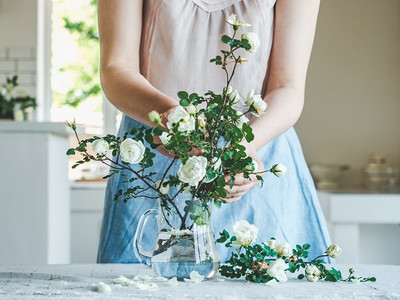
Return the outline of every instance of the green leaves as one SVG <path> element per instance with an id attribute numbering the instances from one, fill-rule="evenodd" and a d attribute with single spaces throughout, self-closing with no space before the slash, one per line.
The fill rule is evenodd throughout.
<path id="1" fill-rule="evenodd" d="M 221 41 L 226 44 L 230 43 L 232 39 L 232 38 L 227 35 L 223 35 L 221 38 Z"/>
<path id="2" fill-rule="evenodd" d="M 72 148 L 71 148 L 67 150 L 66 154 L 69 155 L 74 155 L 75 154 L 75 150 Z"/>
<path id="3" fill-rule="evenodd" d="M 217 56 L 209 61 L 212 63 L 214 62 L 216 65 L 221 65 L 223 64 L 222 59 L 222 57 L 218 55 L 219 56 Z"/>
<path id="4" fill-rule="evenodd" d="M 228 232 L 224 229 L 220 234 L 220 238 L 216 240 L 218 243 L 222 243 L 226 242 L 229 238 L 230 236 Z"/>
<path id="5" fill-rule="evenodd" d="M 252 128 L 247 124 L 243 124 L 243 127 L 242 128 L 245 134 L 245 137 L 246 141 L 250 143 L 250 142 L 254 140 L 254 135 L 252 131 Z"/>

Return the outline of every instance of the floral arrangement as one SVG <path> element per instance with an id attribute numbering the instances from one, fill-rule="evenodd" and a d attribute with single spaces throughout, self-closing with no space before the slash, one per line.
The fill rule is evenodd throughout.
<path id="1" fill-rule="evenodd" d="M 225 176 L 230 176 L 230 187 L 234 185 L 235 175 L 242 173 L 245 178 L 263 181 L 262 175 L 267 172 L 271 172 L 277 176 L 282 176 L 287 169 L 281 164 L 276 164 L 267 170 L 259 170 L 253 159 L 246 154 L 246 149 L 242 142 L 251 142 L 254 138 L 251 127 L 246 123 L 250 120 L 245 115 L 250 114 L 257 117 L 264 113 L 267 103 L 253 91 L 249 91 L 245 101 L 248 110 L 241 112 L 236 110 L 235 105 L 242 99 L 238 91 L 233 89 L 230 84 L 236 69 L 247 60 L 237 52 L 255 52 L 260 43 L 256 33 L 244 32 L 240 37 L 236 37 L 239 29 L 250 26 L 244 22 L 236 20 L 236 16 L 232 14 L 226 22 L 231 25 L 233 32 L 230 36 L 224 34 L 220 40 L 227 45 L 227 49 L 221 50 L 222 56 L 219 55 L 209 61 L 221 67 L 226 75 L 226 85 L 219 94 L 209 90 L 204 96 L 184 91 L 178 92 L 179 104 L 167 117 L 155 111 L 149 112 L 149 118 L 154 124 L 153 129 L 145 126 L 133 128 L 121 138 L 113 135 L 80 140 L 76 132 L 76 122 L 65 123 L 74 130 L 78 141 L 78 146 L 67 151 L 68 156 L 80 152 L 83 157 L 73 167 L 92 161 L 98 161 L 110 166 L 110 174 L 103 178 L 107 178 L 124 170 L 133 175 L 126 180 L 132 185 L 125 190 L 117 190 L 114 200 L 121 199 L 125 202 L 138 197 L 158 198 L 168 214 L 176 214 L 180 220 L 180 226 L 174 230 L 190 230 L 194 224 L 201 225 L 209 223 L 211 203 L 220 207 L 227 195 Z M 151 150 L 164 147 L 173 157 L 161 176 L 153 172 L 148 172 L 148 168 L 153 166 L 155 154 Z M 179 194 L 191 195 L 182 210 L 175 202 Z M 180 164 L 176 174 L 168 173 L 174 164 Z M 89 144 L 95 154 L 90 154 L 88 150 Z M 153 196 L 149 196 L 148 191 L 154 191 Z M 110 152 L 114 157 L 109 157 Z"/>
<path id="2" fill-rule="evenodd" d="M 258 228 L 244 220 L 235 223 L 233 227 L 235 235 L 230 237 L 229 233 L 225 230 L 220 233 L 220 237 L 216 242 L 225 243 L 225 247 L 235 247 L 236 251 L 231 256 L 226 265 L 222 265 L 220 268 L 221 275 L 230 278 L 237 278 L 244 277 L 248 281 L 259 283 L 273 284 L 287 281 L 286 271 L 294 273 L 304 269 L 304 273 L 298 274 L 298 279 L 306 278 L 309 282 L 315 282 L 321 280 L 334 282 L 338 281 L 359 282 L 376 281 L 375 277 L 364 278 L 354 276 L 354 269 L 350 267 L 348 278 L 343 278 L 341 272 L 335 268 L 327 269 L 322 258 L 328 256 L 332 258 L 336 258 L 341 254 L 342 250 L 338 245 L 333 245 L 329 246 L 325 254 L 318 256 L 310 261 L 305 261 L 308 257 L 310 244 L 298 245 L 293 250 L 290 244 L 285 241 L 277 240 L 273 238 L 261 244 L 253 244 L 257 238 Z"/>
<path id="3" fill-rule="evenodd" d="M 37 105 L 36 103 L 36 99 L 31 97 L 27 95 L 21 91 L 17 91 L 18 81 L 18 76 L 17 75 L 6 79 L 6 83 L 1 86 L 0 91 L 0 118 L 5 118 L 14 119 L 14 110 L 19 110 L 23 112 L 21 113 L 26 113 L 29 108 L 35 109 Z"/>
<path id="4" fill-rule="evenodd" d="M 173 112 L 166 116 L 155 111 L 149 112 L 149 119 L 155 126 L 151 128 L 145 126 L 132 128 L 121 137 L 109 134 L 105 136 L 81 140 L 78 135 L 76 122 L 65 122 L 76 134 L 78 146 L 67 151 L 68 156 L 79 152 L 83 157 L 71 167 L 75 168 L 91 161 L 98 161 L 110 167 L 110 173 L 103 178 L 108 178 L 124 171 L 132 176 L 124 175 L 129 186 L 124 190 L 120 189 L 115 193 L 114 201 L 121 199 L 125 202 L 131 199 L 142 197 L 159 200 L 163 209 L 163 214 L 177 216 L 179 225 L 169 224 L 171 237 L 158 242 L 154 253 L 159 254 L 188 237 L 193 229 L 194 224 L 200 226 L 209 224 L 212 204 L 220 208 L 227 194 L 225 177 L 229 177 L 230 188 L 235 183 L 235 175 L 242 173 L 245 178 L 262 182 L 264 173 L 270 172 L 279 177 L 285 175 L 286 167 L 281 164 L 275 164 L 267 170 L 258 170 L 257 164 L 246 153 L 246 147 L 241 143 L 250 142 L 255 139 L 246 114 L 259 117 L 268 106 L 261 96 L 249 91 L 245 100 L 247 108 L 244 112 L 237 111 L 234 106 L 242 99 L 238 91 L 233 89 L 230 84 L 236 69 L 248 60 L 238 53 L 255 52 L 260 43 L 257 34 L 243 31 L 249 25 L 243 21 L 237 21 L 235 15 L 231 15 L 226 22 L 234 29 L 232 35 L 223 35 L 221 41 L 227 45 L 227 49 L 221 50 L 221 54 L 209 61 L 222 68 L 226 75 L 226 85 L 219 94 L 209 90 L 204 96 L 184 91 L 178 92 L 179 104 Z M 219 269 L 223 276 L 233 278 L 245 277 L 248 281 L 263 283 L 283 282 L 287 280 L 285 271 L 296 272 L 303 268 L 306 274 L 299 274 L 299 280 L 305 277 L 310 281 L 316 281 L 320 279 L 331 281 L 343 280 L 340 270 L 326 268 L 321 258 L 325 256 L 336 257 L 342 250 L 336 245 L 329 246 L 325 255 L 318 256 L 309 262 L 306 261 L 310 245 L 297 246 L 292 250 L 290 244 L 272 238 L 261 244 L 254 244 L 259 229 L 243 220 L 234 224 L 235 235 L 231 236 L 225 229 L 217 242 L 224 243 L 226 247 L 237 247 L 230 259 Z M 148 168 L 153 167 L 155 155 L 152 151 L 160 147 L 167 151 L 172 157 L 166 168 L 160 173 L 149 172 Z M 358 278 L 352 275 L 354 271 L 350 269 L 350 274 L 346 281 L 375 281 L 375 278 Z M 188 280 L 196 281 L 203 280 L 204 276 L 193 270 Z M 189 195 L 182 208 L 177 203 L 177 197 L 181 194 Z M 176 173 L 170 172 L 174 164 L 180 164 Z M 118 282 L 122 280 L 128 285 L 126 278 L 118 278 Z M 241 37 L 236 37 L 239 30 L 243 30 Z M 172 277 L 171 281 L 176 282 L 176 277 Z M 90 146 L 95 154 L 90 154 Z M 103 286 L 99 286 L 99 290 L 105 290 Z M 209 259 L 208 253 L 205 262 Z"/>

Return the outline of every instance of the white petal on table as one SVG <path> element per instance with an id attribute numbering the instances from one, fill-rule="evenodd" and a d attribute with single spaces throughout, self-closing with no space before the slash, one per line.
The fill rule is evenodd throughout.
<path id="1" fill-rule="evenodd" d="M 138 282 L 136 285 L 139 289 L 144 290 L 151 290 L 158 289 L 158 288 L 157 284 L 153 283 L 146 283 Z"/>
<path id="2" fill-rule="evenodd" d="M 204 276 L 200 275 L 197 271 L 192 271 L 190 274 L 190 279 L 186 279 L 185 277 L 184 281 L 186 282 L 193 283 L 198 283 L 204 280 Z"/>
<path id="3" fill-rule="evenodd" d="M 111 293 L 112 291 L 110 286 L 102 282 L 99 282 L 98 287 L 97 285 L 98 292 L 103 293 Z"/>
<path id="4" fill-rule="evenodd" d="M 121 275 L 117 278 L 113 279 L 113 281 L 115 284 L 126 285 L 126 282 L 130 280 L 124 276 Z"/>
<path id="5" fill-rule="evenodd" d="M 271 280 L 266 283 L 265 284 L 265 285 L 270 286 L 274 286 L 278 284 L 278 281 L 275 279 L 273 279 Z"/>
<path id="6" fill-rule="evenodd" d="M 133 278 L 133 280 L 138 281 L 149 281 L 153 280 L 153 277 L 148 275 L 139 275 L 141 274 L 137 275 Z"/>
<path id="7" fill-rule="evenodd" d="M 179 285 L 177 278 L 178 277 L 174 277 L 170 279 L 169 278 L 168 282 L 171 286 L 176 287 L 180 286 Z"/>

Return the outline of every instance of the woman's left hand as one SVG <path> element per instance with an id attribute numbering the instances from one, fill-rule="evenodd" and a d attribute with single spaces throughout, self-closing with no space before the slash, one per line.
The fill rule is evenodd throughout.
<path id="1" fill-rule="evenodd" d="M 235 175 L 235 180 L 232 189 L 230 187 L 230 175 L 225 175 L 226 182 L 225 189 L 227 190 L 228 194 L 226 198 L 221 198 L 227 203 L 232 203 L 240 200 L 243 195 L 260 184 L 260 181 L 256 177 L 256 175 L 250 175 L 249 178 L 244 178 L 243 173 Z M 246 151 L 247 155 L 251 157 L 256 163 L 257 168 L 256 172 L 264 171 L 264 166 L 255 148 L 252 144 L 246 144 Z M 262 176 L 266 173 L 262 173 L 261 176 Z"/>

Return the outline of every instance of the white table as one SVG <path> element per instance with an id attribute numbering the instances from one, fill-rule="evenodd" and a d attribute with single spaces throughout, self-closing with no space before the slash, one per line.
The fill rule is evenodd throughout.
<path id="1" fill-rule="evenodd" d="M 75 298 L 84 299 L 88 298 L 97 299 L 109 298 L 114 299 L 400 299 L 400 266 L 382 265 L 353 265 L 356 271 L 355 275 L 369 277 L 374 275 L 377 279 L 376 283 L 320 282 L 312 283 L 305 280 L 298 280 L 294 274 L 290 274 L 288 282 L 272 286 L 267 286 L 263 284 L 248 283 L 243 280 L 226 280 L 222 282 L 218 281 L 219 275 L 214 279 L 197 283 L 180 282 L 180 287 L 173 287 L 167 282 L 155 282 L 159 287 L 155 290 L 141 290 L 134 286 L 118 286 L 113 283 L 113 279 L 123 275 L 130 279 L 139 274 L 146 274 L 154 276 L 152 269 L 142 265 L 105 264 L 101 265 L 91 264 L 89 265 L 38 265 L 0 266 L 0 299 L 31 299 L 53 297 L 57 299 L 71 299 Z M 97 291 L 96 286 L 100 281 L 110 285 L 112 289 L 112 294 L 102 294 Z M 342 271 L 342 274 L 347 275 L 349 266 L 337 264 L 336 268 Z"/>

